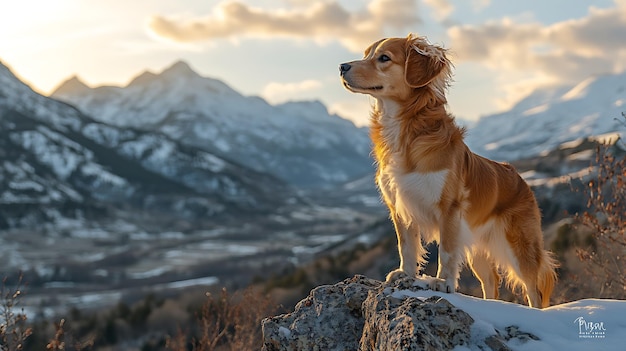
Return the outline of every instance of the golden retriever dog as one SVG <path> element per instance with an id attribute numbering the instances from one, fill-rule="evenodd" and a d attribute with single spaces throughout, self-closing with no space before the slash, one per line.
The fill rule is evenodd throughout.
<path id="1" fill-rule="evenodd" d="M 396 230 L 400 257 L 400 268 L 388 274 L 387 281 L 393 280 L 403 274 L 413 277 L 426 261 L 422 242 L 437 242 L 439 246 L 437 278 L 427 279 L 431 289 L 450 293 L 456 291 L 461 267 L 465 260 L 481 283 L 484 298 L 497 299 L 500 282 L 499 270 L 504 272 L 510 286 L 521 286 L 530 307 L 547 307 L 556 279 L 556 263 L 543 247 L 540 211 L 530 188 L 511 165 L 493 161 L 472 153 L 463 140 L 465 130 L 456 125 L 454 119 L 446 110 L 446 92 L 451 76 L 451 64 L 443 48 L 430 44 L 426 38 L 410 34 L 407 38 L 391 38 L 379 40 L 365 50 L 364 58 L 339 65 L 342 83 L 351 92 L 367 94 L 375 98 L 370 129 L 377 166 L 376 181 Z"/>

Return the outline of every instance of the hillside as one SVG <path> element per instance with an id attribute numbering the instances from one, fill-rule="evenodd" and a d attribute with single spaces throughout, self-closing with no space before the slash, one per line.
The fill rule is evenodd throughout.
<path id="1" fill-rule="evenodd" d="M 40 221 L 53 222 L 66 217 L 70 218 L 115 212 L 115 208 L 153 212 L 157 216 L 175 218 L 207 218 L 224 216 L 230 211 L 237 210 L 252 214 L 274 209 L 295 196 L 290 187 L 276 178 L 244 167 L 207 151 L 183 145 L 163 134 L 107 125 L 92 119 L 69 105 L 37 94 L 15 77 L 8 68 L 0 64 L 0 136 L 2 169 L 0 203 L 4 210 L 0 218 L 0 227 L 37 226 Z"/>
<path id="2" fill-rule="evenodd" d="M 624 131 L 624 126 L 620 123 L 621 113 L 626 110 L 626 72 L 620 74 L 596 76 L 587 79 L 575 85 L 538 89 L 516 104 L 510 110 L 497 114 L 483 117 L 469 130 L 466 141 L 472 150 L 481 155 L 499 160 L 512 160 L 539 155 L 556 147 L 562 143 L 591 136 Z"/>

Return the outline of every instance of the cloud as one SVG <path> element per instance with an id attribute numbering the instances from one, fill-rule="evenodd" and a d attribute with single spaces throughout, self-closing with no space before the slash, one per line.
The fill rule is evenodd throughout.
<path id="1" fill-rule="evenodd" d="M 432 8 L 434 11 L 436 19 L 440 21 L 447 19 L 454 10 L 456 8 L 447 0 L 424 0 L 424 3 Z"/>
<path id="2" fill-rule="evenodd" d="M 282 83 L 276 82 L 269 82 L 264 88 L 261 95 L 271 103 L 276 104 L 282 103 L 291 100 L 302 99 L 306 93 L 317 90 L 322 87 L 322 83 L 317 80 L 306 80 L 299 82 Z"/>
<path id="3" fill-rule="evenodd" d="M 626 1 L 618 0 L 614 8 L 600 9 L 591 7 L 586 17 L 559 22 L 546 26 L 539 23 L 518 23 L 508 18 L 480 25 L 453 26 L 447 32 L 451 40 L 451 47 L 458 62 L 471 61 L 479 62 L 489 67 L 498 75 L 498 81 L 505 81 L 507 77 L 521 79 L 525 82 L 540 82 L 553 84 L 576 83 L 594 74 L 613 73 L 620 72 L 626 69 L 626 42 L 623 37 L 626 32 Z M 520 90 L 509 87 L 503 87 L 512 94 L 519 94 Z M 519 85 L 519 81 L 513 83 Z"/>
<path id="4" fill-rule="evenodd" d="M 487 7 L 491 4 L 491 0 L 472 0 L 472 5 L 474 9 L 474 11 L 480 11 Z"/>
<path id="5" fill-rule="evenodd" d="M 207 17 L 182 19 L 173 17 L 155 16 L 151 17 L 148 22 L 149 29 L 158 36 L 181 42 L 205 41 L 220 38 L 252 37 L 254 38 L 276 36 L 292 38 L 307 38 L 317 40 L 337 40 L 352 51 L 360 52 L 373 41 L 385 36 L 386 31 L 403 30 L 402 34 L 420 21 L 417 10 L 417 0 L 371 0 L 365 9 L 351 12 L 335 1 L 317 2 L 305 8 L 300 6 L 290 10 L 271 10 L 252 7 L 236 1 L 221 2 Z"/>

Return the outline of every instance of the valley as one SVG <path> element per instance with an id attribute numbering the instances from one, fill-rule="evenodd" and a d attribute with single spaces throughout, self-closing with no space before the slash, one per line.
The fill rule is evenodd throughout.
<path id="1" fill-rule="evenodd" d="M 359 243 L 374 243 L 387 233 L 367 228 L 386 215 L 381 205 L 371 206 L 371 202 L 361 204 L 361 210 L 353 209 L 353 204 L 337 203 L 333 206 L 289 206 L 264 217 L 243 216 L 237 221 L 209 224 L 189 229 L 162 231 L 156 226 L 120 216 L 113 222 L 97 222 L 78 219 L 65 219 L 46 229 L 11 229 L 0 232 L 0 274 L 13 277 L 21 271 L 28 286 L 24 301 L 33 315 L 49 317 L 60 314 L 69 308 L 90 309 L 110 306 L 119 301 L 134 301 L 149 293 L 173 293 L 186 287 L 219 285 L 224 286 L 245 286 L 254 278 L 266 278 L 288 267 L 304 264 L 338 246 L 351 247 Z"/>

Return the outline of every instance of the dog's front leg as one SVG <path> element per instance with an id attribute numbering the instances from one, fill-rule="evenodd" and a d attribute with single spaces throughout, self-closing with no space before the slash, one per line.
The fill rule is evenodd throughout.
<path id="1" fill-rule="evenodd" d="M 431 289 L 444 292 L 451 293 L 456 291 L 460 272 L 461 256 L 462 247 L 460 233 L 460 224 L 461 220 L 459 211 L 455 209 L 447 215 L 442 216 L 440 227 L 440 233 L 437 278 L 431 282 Z"/>
<path id="2" fill-rule="evenodd" d="M 424 259 L 424 249 L 421 242 L 419 227 L 414 224 L 408 225 L 404 224 L 401 218 L 394 214 L 392 214 L 392 218 L 397 235 L 399 256 L 400 256 L 400 267 L 387 275 L 386 281 L 393 281 L 405 274 L 411 278 L 415 278 L 418 266 L 422 264 Z"/>

